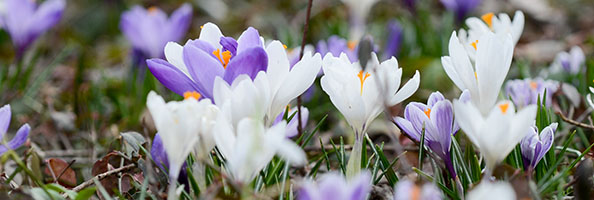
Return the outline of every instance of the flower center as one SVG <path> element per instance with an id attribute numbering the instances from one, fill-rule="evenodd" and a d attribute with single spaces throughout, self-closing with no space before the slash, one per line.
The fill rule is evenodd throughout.
<path id="1" fill-rule="evenodd" d="M 201 96 L 201 94 L 195 91 L 186 91 L 188 92 L 184 92 L 183 97 L 184 95 L 184 99 L 195 98 L 193 99 L 199 100 Z"/>
<path id="2" fill-rule="evenodd" d="M 427 108 L 424 112 L 429 119 L 430 119 L 430 117 L 431 109 L 429 108 Z"/>
<path id="3" fill-rule="evenodd" d="M 353 41 L 349 41 L 348 43 L 347 41 L 347 46 L 350 50 L 354 50 L 357 44 L 357 42 Z"/>
<path id="4" fill-rule="evenodd" d="M 490 28 L 492 29 L 493 27 L 492 21 L 494 14 L 492 13 L 487 13 L 483 15 L 482 14 L 481 18 L 489 27 Z"/>
<path id="5" fill-rule="evenodd" d="M 159 9 L 155 6 L 152 6 L 147 9 L 149 14 L 154 15 L 155 15 L 158 10 Z"/>
<path id="6" fill-rule="evenodd" d="M 536 88 L 537 90 L 538 85 L 535 81 L 531 81 L 530 83 L 530 87 L 535 90 Z"/>
<path id="7" fill-rule="evenodd" d="M 478 40 L 475 41 L 471 43 L 471 44 L 476 51 L 477 49 Z"/>
<path id="8" fill-rule="evenodd" d="M 368 73 L 366 71 L 364 75 L 363 72 L 365 71 L 361 70 L 358 74 L 357 76 L 360 80 L 360 92 L 362 96 L 363 87 L 365 80 L 371 75 Z"/>
<path id="9" fill-rule="evenodd" d="M 215 56 L 216 56 L 226 70 L 227 64 L 228 64 L 230 59 L 232 56 L 231 52 L 227 50 L 222 52 L 220 51 L 222 50 L 218 49 L 212 52 Z"/>
<path id="10" fill-rule="evenodd" d="M 507 114 L 506 113 L 509 107 L 509 103 L 505 103 L 497 106 L 499 107 L 499 108 L 503 114 Z"/>

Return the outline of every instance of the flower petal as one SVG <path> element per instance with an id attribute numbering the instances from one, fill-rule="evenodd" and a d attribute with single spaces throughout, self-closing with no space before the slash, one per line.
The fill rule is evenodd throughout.
<path id="1" fill-rule="evenodd" d="M 239 51 L 239 45 L 238 48 L 238 55 L 229 62 L 226 69 L 224 73 L 223 79 L 229 83 L 232 83 L 234 79 L 238 76 L 242 74 L 246 74 L 253 80 L 260 71 L 266 71 L 268 63 L 268 58 L 266 53 L 264 49 L 260 47 L 256 47 L 245 50 L 245 52 Z"/>
<path id="2" fill-rule="evenodd" d="M 147 65 L 152 74 L 166 87 L 179 95 L 183 96 L 184 93 L 190 91 L 195 91 L 200 93 L 207 98 L 211 97 L 207 95 L 198 87 L 198 85 L 194 82 L 180 70 L 166 61 L 161 59 L 156 58 L 147 60 Z"/>

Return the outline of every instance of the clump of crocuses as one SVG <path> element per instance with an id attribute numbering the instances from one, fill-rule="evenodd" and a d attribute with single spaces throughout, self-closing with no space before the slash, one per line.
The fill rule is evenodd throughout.
<path id="1" fill-rule="evenodd" d="M 11 140 L 7 142 L 0 145 L 0 156 L 6 152 L 11 149 L 15 149 L 23 145 L 26 141 L 28 137 L 30 130 L 30 126 L 27 124 L 23 124 L 17 131 L 15 137 Z M 4 105 L 0 110 L 0 140 L 4 139 L 9 127 L 11 120 L 12 114 L 10 105 Z"/>
<path id="2" fill-rule="evenodd" d="M 417 142 L 420 142 L 424 133 L 424 144 L 443 160 L 448 171 L 452 177 L 456 177 L 456 173 L 451 158 L 450 150 L 452 137 L 459 129 L 458 125 L 455 123 L 454 118 L 452 104 L 449 100 L 445 99 L 443 95 L 439 92 L 433 92 L 425 104 L 417 102 L 412 102 L 407 105 L 404 112 L 404 118 L 400 117 L 394 118 L 394 121 L 407 136 Z M 461 101 L 466 102 L 470 100 L 469 92 L 465 90 L 460 97 Z"/>
<path id="3" fill-rule="evenodd" d="M 559 83 L 556 81 L 548 80 L 544 80 L 540 78 L 534 79 L 523 79 L 511 80 L 507 82 L 505 89 L 506 94 L 514 103 L 518 107 L 524 107 L 528 105 L 537 104 L 537 102 L 540 98 L 540 102 L 545 102 L 545 106 L 549 107 L 552 102 L 552 98 L 553 94 L 557 91 L 559 87 Z M 546 97 L 545 95 L 546 90 Z"/>
<path id="4" fill-rule="evenodd" d="M 342 174 L 332 173 L 324 174 L 317 182 L 309 181 L 304 183 L 298 193 L 297 200 L 342 200 L 346 199 L 353 200 L 364 200 L 371 189 L 371 173 L 364 171 L 347 181 Z"/>
<path id="5" fill-rule="evenodd" d="M 59 22 L 66 5 L 65 0 L 49 0 L 45 1 L 39 5 L 33 0 L 6 0 L 3 2 L 4 8 L 4 12 L 1 14 L 0 19 L 2 27 L 9 33 L 16 51 L 17 57 L 21 57 L 22 55 L 27 49 L 39 36 Z"/>
<path id="6" fill-rule="evenodd" d="M 536 166 L 545 155 L 549 151 L 553 144 L 554 138 L 554 134 L 556 131 L 558 125 L 557 123 L 553 123 L 543 129 L 539 135 L 538 131 L 538 127 L 534 126 L 529 129 L 529 133 L 522 139 L 520 143 L 521 151 L 524 167 L 526 169 L 534 169 Z"/>

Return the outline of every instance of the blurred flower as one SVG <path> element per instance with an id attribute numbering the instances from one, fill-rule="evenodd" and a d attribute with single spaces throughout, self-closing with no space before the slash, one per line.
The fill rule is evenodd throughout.
<path id="1" fill-rule="evenodd" d="M 498 17 L 492 13 L 488 13 L 484 15 L 480 19 L 476 17 L 471 17 L 466 20 L 466 24 L 469 28 L 468 30 L 460 29 L 458 35 L 460 41 L 470 57 L 471 60 L 475 60 L 478 50 L 476 45 L 482 42 L 481 37 L 487 33 L 494 33 L 498 35 L 504 35 L 509 34 L 512 39 L 512 48 L 516 45 L 523 31 L 524 25 L 524 17 L 523 12 L 518 10 L 515 14 L 513 22 L 508 15 L 504 13 L 500 13 Z"/>
<path id="2" fill-rule="evenodd" d="M 487 181 L 483 181 L 475 187 L 466 195 L 466 199 L 471 200 L 514 200 L 517 198 L 514 190 L 511 184 L 507 182 L 501 181 L 493 182 Z"/>
<path id="3" fill-rule="evenodd" d="M 323 64 L 324 75 L 321 79 L 321 85 L 323 90 L 327 93 L 335 107 L 340 111 L 353 129 L 355 133 L 355 144 L 347 167 L 347 177 L 351 177 L 358 172 L 360 165 L 360 155 L 362 140 L 368 125 L 374 119 L 384 110 L 384 106 L 392 106 L 404 100 L 409 97 L 418 89 L 420 78 L 418 71 L 415 74 L 406 84 L 399 89 L 402 75 L 402 69 L 398 67 L 398 62 L 394 57 L 380 64 L 375 53 L 373 53 L 367 65 L 367 69 L 362 69 L 361 65 L 357 62 L 351 63 L 345 53 L 338 57 L 328 54 L 324 57 Z"/>
<path id="4" fill-rule="evenodd" d="M 197 148 L 200 153 L 197 158 L 201 159 L 206 156 L 214 146 L 214 140 L 210 129 L 214 124 L 214 122 L 218 108 L 207 99 L 199 101 L 191 97 L 179 102 L 174 101 L 166 103 L 161 96 L 151 91 L 147 98 L 147 106 L 155 123 L 155 125 L 161 137 L 168 161 L 169 165 L 169 177 L 173 180 L 177 180 L 180 170 L 188 155 L 191 151 Z"/>
<path id="5" fill-rule="evenodd" d="M 287 123 L 286 137 L 293 137 L 297 135 L 298 133 L 298 115 L 297 111 L 298 111 L 296 107 L 289 109 L 289 114 L 288 112 L 287 117 L 291 117 L 293 114 L 293 118 Z M 309 118 L 309 110 L 305 107 L 302 106 L 301 109 L 302 115 L 301 113 L 302 128 L 305 128 L 308 120 Z M 274 124 L 276 124 L 282 122 L 285 114 L 285 110 L 278 115 L 273 123 Z"/>
<path id="6" fill-rule="evenodd" d="M 549 80 L 544 80 L 540 78 L 535 79 L 526 79 L 522 80 L 518 79 L 508 81 L 506 85 L 505 90 L 506 96 L 509 96 L 516 106 L 520 108 L 529 105 L 537 103 L 539 96 L 541 102 L 545 101 L 547 108 L 551 105 L 552 101 L 552 97 L 559 87 L 559 83 L 557 81 Z M 546 89 L 546 97 L 543 96 L 545 92 Z"/>
<path id="7" fill-rule="evenodd" d="M 287 50 L 287 56 L 289 60 L 291 68 L 298 62 L 300 61 L 299 55 L 300 57 L 301 48 L 299 47 L 295 47 L 295 48 Z M 314 46 L 309 44 L 305 46 L 304 51 L 305 53 L 312 52 L 319 52 L 313 47 Z M 320 69 L 320 74 L 318 75 L 321 75 L 322 71 Z"/>
<path id="8" fill-rule="evenodd" d="M 13 150 L 16 149 L 24 144 L 27 140 L 30 130 L 30 126 L 27 124 L 22 125 L 17 131 L 13 139 L 5 143 L 3 139 L 7 132 L 11 121 L 12 114 L 10 105 L 7 104 L 0 108 L 0 142 L 3 142 L 0 145 L 0 156 L 9 150 Z"/>
<path id="9" fill-rule="evenodd" d="M 586 96 L 586 100 L 589 106 L 594 109 L 594 103 L 592 99 L 591 94 L 594 94 L 594 89 L 593 87 L 589 87 L 590 94 L 589 92 Z"/>
<path id="10" fill-rule="evenodd" d="M 151 7 L 147 9 L 140 6 L 135 6 L 130 10 L 122 13 L 121 17 L 120 28 L 124 35 L 132 44 L 133 48 L 137 51 L 141 52 L 143 58 L 164 58 L 163 50 L 167 42 L 177 41 L 183 38 L 189 28 L 192 17 L 192 9 L 191 5 L 186 3 L 172 13 L 170 18 L 160 9 L 156 7 Z"/>
<path id="11" fill-rule="evenodd" d="M 335 57 L 340 57 L 341 53 L 345 53 L 348 58 L 350 62 L 354 62 L 358 61 L 357 52 L 357 43 L 353 41 L 347 41 L 347 40 L 335 35 L 328 37 L 327 41 L 321 40 L 317 43 L 316 50 L 318 52 L 323 56 L 329 53 Z"/>
<path id="12" fill-rule="evenodd" d="M 524 167 L 526 169 L 533 169 L 550 149 L 553 143 L 554 138 L 554 134 L 557 128 L 558 123 L 553 123 L 546 127 L 545 127 L 539 135 L 537 126 L 532 126 L 529 130 L 527 135 L 522 139 L 520 143 L 521 151 Z"/>
<path id="13" fill-rule="evenodd" d="M 305 165 L 307 161 L 305 153 L 302 149 L 286 136 L 287 123 L 283 121 L 276 124 L 269 128 L 265 128 L 261 120 L 249 118 L 245 118 L 241 119 L 235 128 L 225 116 L 221 115 L 216 119 L 218 120 L 213 130 L 218 134 L 214 134 L 217 147 L 227 162 L 226 167 L 234 178 L 236 180 L 245 183 L 249 183 L 273 158 L 277 154 L 293 166 Z"/>
<path id="14" fill-rule="evenodd" d="M 468 13 L 469 13 L 473 10 L 480 4 L 481 0 L 440 0 L 440 1 L 444 6 L 446 9 L 450 11 L 455 13 L 456 18 L 460 23 L 465 18 Z"/>
<path id="15" fill-rule="evenodd" d="M 464 103 L 459 100 L 454 100 L 454 112 L 456 117 L 456 121 L 469 138 L 478 148 L 485 159 L 486 165 L 486 176 L 490 177 L 496 164 L 500 162 L 511 152 L 524 136 L 526 136 L 531 125 L 535 121 L 537 105 L 529 105 L 520 110 L 516 113 L 514 105 L 509 101 L 502 101 L 495 105 L 486 116 L 482 114 L 476 106 L 471 103 Z"/>
<path id="16" fill-rule="evenodd" d="M 298 192 L 297 199 L 302 200 L 365 200 L 367 195 L 371 190 L 371 175 L 368 171 L 363 171 L 353 178 L 346 180 L 342 174 L 332 172 L 322 175 L 317 182 L 307 181 L 302 185 Z"/>
<path id="17" fill-rule="evenodd" d="M 426 183 L 422 186 L 417 185 L 412 181 L 408 179 L 403 179 L 405 180 L 401 180 L 396 184 L 394 194 L 394 200 L 440 200 L 444 198 L 444 197 L 440 190 L 432 183 Z"/>
<path id="18" fill-rule="evenodd" d="M 34 0 L 4 0 L 4 11 L 0 17 L 0 23 L 4 29 L 8 32 L 16 49 L 17 57 L 20 57 L 26 50 L 39 36 L 59 22 L 66 5 L 65 0 L 46 0 L 38 6 Z"/>
<path id="19" fill-rule="evenodd" d="M 467 53 L 463 45 L 457 37 L 455 32 L 453 32 L 449 41 L 449 50 L 450 56 L 443 56 L 441 60 L 445 72 L 458 88 L 462 90 L 468 89 L 473 103 L 479 109 L 483 116 L 486 116 L 496 102 L 503 83 L 510 68 L 513 55 L 513 45 L 511 37 L 507 34 L 496 34 L 489 32 L 482 35 L 480 41 L 477 45 L 477 57 L 475 62 L 471 62 Z"/>
<path id="20" fill-rule="evenodd" d="M 359 41 L 365 33 L 366 29 L 366 19 L 371 9 L 375 3 L 380 0 L 341 0 L 347 6 L 349 10 L 350 34 L 350 40 L 355 41 Z"/>
<path id="21" fill-rule="evenodd" d="M 578 46 L 573 46 L 569 52 L 562 52 L 558 53 L 555 59 L 555 63 L 561 66 L 567 72 L 571 74 L 575 74 L 580 73 L 582 67 L 585 62 L 585 57 L 584 53 L 580 47 Z"/>
<path id="22" fill-rule="evenodd" d="M 387 31 L 388 35 L 388 36 L 386 45 L 383 53 L 383 57 L 384 59 L 388 59 L 391 57 L 398 57 L 398 55 L 400 51 L 402 40 L 402 36 L 403 32 L 402 28 L 398 22 L 398 21 L 394 20 L 388 23 Z"/>
<path id="23" fill-rule="evenodd" d="M 435 153 L 443 160 L 448 171 L 451 177 L 456 177 L 456 173 L 452 162 L 450 152 L 451 138 L 460 129 L 454 121 L 453 110 L 451 102 L 445 98 L 440 92 L 434 92 L 429 97 L 426 104 L 416 102 L 412 102 L 407 105 L 404 112 L 404 118 L 400 117 L 395 117 L 393 120 L 404 132 L 408 136 L 418 142 L 420 142 L 422 135 L 424 129 L 425 133 L 425 145 L 431 149 Z M 470 97 L 467 89 L 460 97 L 461 101 L 469 101 Z"/>
<path id="24" fill-rule="evenodd" d="M 212 99 L 213 95 L 213 88 L 215 77 L 221 77 L 228 83 L 232 83 L 235 78 L 242 74 L 246 74 L 253 79 L 259 71 L 266 71 L 268 64 L 268 57 L 259 34 L 257 30 L 251 27 L 244 31 L 237 41 L 230 37 L 224 37 L 218 27 L 215 24 L 207 23 L 202 26 L 202 30 L 198 39 L 194 40 L 190 40 L 183 46 L 171 41 L 165 46 L 164 53 L 167 61 L 157 58 L 147 60 L 147 64 L 150 70 L 153 74 L 163 85 L 177 94 L 187 96 L 184 94 L 195 92 L 199 93 L 201 97 Z"/>

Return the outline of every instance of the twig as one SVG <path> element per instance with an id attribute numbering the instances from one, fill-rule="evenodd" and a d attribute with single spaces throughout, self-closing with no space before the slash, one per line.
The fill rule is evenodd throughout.
<path id="1" fill-rule="evenodd" d="M 100 180 L 111 175 L 130 169 L 136 167 L 136 164 L 132 163 L 121 167 L 119 168 L 113 169 L 103 173 L 99 174 L 92 178 L 80 184 L 74 188 L 73 187 L 72 191 L 77 192 L 93 184 L 94 184 L 93 179 L 98 178 L 96 179 Z M 65 196 L 66 194 L 62 195 Z"/>
<path id="2" fill-rule="evenodd" d="M 309 23 L 311 12 L 312 4 L 313 0 L 309 0 L 308 3 L 306 17 L 305 23 L 303 31 L 301 47 L 299 58 L 299 60 L 301 60 L 304 54 L 304 50 L 305 46 Z M 298 134 L 302 134 L 303 133 L 303 129 L 302 124 L 303 124 L 302 119 L 302 113 L 301 109 L 302 101 L 301 95 L 300 94 L 297 98 L 297 105 L 298 129 Z"/>
<path id="3" fill-rule="evenodd" d="M 593 129 L 594 129 L 594 126 L 592 125 L 587 124 L 576 121 L 573 120 L 568 118 L 561 113 L 562 112 L 557 111 L 556 114 L 560 116 L 562 120 L 573 125 L 584 128 Z"/>

